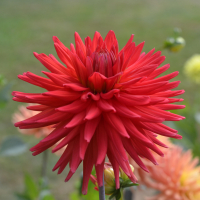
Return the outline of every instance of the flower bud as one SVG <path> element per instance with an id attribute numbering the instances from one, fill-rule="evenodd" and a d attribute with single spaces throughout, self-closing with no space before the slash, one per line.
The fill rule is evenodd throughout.
<path id="1" fill-rule="evenodd" d="M 173 52 L 179 52 L 183 47 L 184 49 L 185 43 L 185 42 L 184 38 L 180 37 L 177 37 L 175 40 L 174 44 L 168 49 Z"/>
<path id="2" fill-rule="evenodd" d="M 115 178 L 113 168 L 109 167 L 110 168 L 106 168 L 104 171 L 104 175 L 105 187 L 105 193 L 108 194 L 112 194 L 115 190 L 115 186 L 116 188 L 115 183 Z"/>
<path id="3" fill-rule="evenodd" d="M 119 168 L 120 174 L 120 178 L 121 176 L 122 181 L 126 181 L 130 179 L 129 178 L 124 172 L 121 168 Z M 130 163 L 130 165 L 132 172 L 134 172 L 134 168 Z"/>
<path id="4" fill-rule="evenodd" d="M 114 171 L 111 164 L 109 163 L 105 163 L 104 166 L 104 178 L 105 194 L 107 195 L 111 195 L 110 199 L 115 197 L 116 200 L 120 199 L 121 195 L 121 191 L 122 189 L 136 185 L 139 185 L 137 184 L 132 182 L 129 178 L 123 171 L 119 166 L 119 176 L 120 186 L 117 190 L 116 187 L 115 176 Z M 95 176 L 91 175 L 90 174 L 90 178 L 94 185 L 96 186 L 95 189 L 98 190 L 98 186 L 97 179 Z M 131 164 L 130 167 L 133 172 L 134 170 L 134 168 Z"/>
<path id="5" fill-rule="evenodd" d="M 171 37 L 167 39 L 164 44 L 164 48 L 167 48 L 169 51 L 174 52 L 179 52 L 183 47 L 184 49 L 185 43 L 185 41 L 183 37 L 179 37 L 175 38 L 173 37 Z"/>
<path id="6" fill-rule="evenodd" d="M 114 193 L 116 189 L 115 178 L 113 168 L 106 163 L 104 167 L 104 179 L 105 193 L 108 195 L 110 195 Z M 94 185 L 96 186 L 95 189 L 98 190 L 98 186 L 97 179 L 95 176 L 91 175 L 90 174 L 90 178 Z"/>

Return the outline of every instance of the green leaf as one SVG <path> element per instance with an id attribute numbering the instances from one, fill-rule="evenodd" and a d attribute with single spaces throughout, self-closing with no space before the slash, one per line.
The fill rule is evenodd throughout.
<path id="1" fill-rule="evenodd" d="M 38 197 L 39 193 L 39 192 L 38 188 L 36 184 L 32 178 L 29 174 L 25 174 L 25 194 L 26 194 L 32 199 L 34 199 Z"/>
<path id="2" fill-rule="evenodd" d="M 121 198 L 121 193 L 119 188 L 117 191 L 117 193 L 115 197 L 116 200 L 120 200 Z"/>
<path id="3" fill-rule="evenodd" d="M 113 198 L 117 195 L 118 191 L 117 189 L 109 198 L 109 200 L 113 199 Z"/>
<path id="4" fill-rule="evenodd" d="M 132 181 L 128 179 L 129 180 L 124 181 L 124 180 L 121 181 L 120 179 L 120 186 L 121 188 L 125 188 L 133 186 L 137 186 L 138 184 L 137 183 L 133 183 Z"/>
<path id="5" fill-rule="evenodd" d="M 70 200 L 79 200 L 80 198 L 80 197 L 77 193 L 73 193 L 71 194 L 70 195 Z"/>
<path id="6" fill-rule="evenodd" d="M 132 183 L 128 183 L 121 188 L 125 188 L 134 186 L 138 186 L 139 184 L 134 183 L 130 182 Z"/>
<path id="7" fill-rule="evenodd" d="M 6 138 L 1 144 L 0 147 L 0 155 L 3 156 L 14 156 L 19 155 L 25 152 L 27 149 L 28 148 L 26 144 L 18 137 L 14 136 Z"/>
<path id="8" fill-rule="evenodd" d="M 48 195 L 46 196 L 41 200 L 55 200 L 55 199 L 52 195 Z"/>

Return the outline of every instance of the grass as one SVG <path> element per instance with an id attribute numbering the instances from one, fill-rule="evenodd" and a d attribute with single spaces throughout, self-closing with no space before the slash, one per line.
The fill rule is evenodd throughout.
<path id="1" fill-rule="evenodd" d="M 186 60 L 192 55 L 199 52 L 200 40 L 199 41 L 200 25 L 200 18 L 199 14 L 200 0 L 155 1 L 157 0 L 126 0 L 122 1 L 118 0 L 103 1 L 91 0 L 82 1 L 78 0 L 73 1 L 59 0 L 0 0 L 0 59 L 1 69 L 0 73 L 6 77 L 9 82 L 14 82 L 13 90 L 27 92 L 31 91 L 40 92 L 40 88 L 32 86 L 17 79 L 17 75 L 22 73 L 28 70 L 41 76 L 41 71 L 45 69 L 34 57 L 31 53 L 35 51 L 39 53 L 52 54 L 56 55 L 53 45 L 52 36 L 55 35 L 67 46 L 74 41 L 73 35 L 76 30 L 84 39 L 87 35 L 92 36 L 97 29 L 104 37 L 110 29 L 114 30 L 118 39 L 120 48 L 122 48 L 133 32 L 135 35 L 135 41 L 137 44 L 143 41 L 147 41 L 143 50 L 148 51 L 154 47 L 159 48 L 165 38 L 171 35 L 174 27 L 180 27 L 183 31 L 183 36 L 186 40 L 187 44 L 185 49 L 175 55 L 168 52 L 163 52 L 166 56 L 166 62 L 171 64 L 170 72 L 179 70 L 180 74 L 178 78 L 182 81 L 180 88 L 184 88 L 187 92 L 182 96 L 186 99 L 192 98 L 194 87 L 188 82 L 183 74 L 183 66 Z M 32 158 L 30 153 L 28 152 L 23 155 L 16 158 L 0 158 L 0 164 L 1 168 L 0 175 L 0 190 L 1 198 L 5 200 L 13 200 L 13 191 L 18 191 L 23 188 L 22 177 L 25 170 L 29 172 L 38 178 L 41 156 Z M 63 184 L 64 175 L 57 176 L 56 173 L 52 173 L 51 169 L 58 158 L 53 157 L 48 166 L 48 173 L 52 188 L 57 200 L 61 200 L 68 199 L 67 196 L 73 187 L 73 182 Z M 0 141 L 8 135 L 20 135 L 11 123 L 11 115 L 16 110 L 19 103 L 10 101 L 5 109 L 1 110 L 0 115 L 0 122 L 1 132 Z M 36 144 L 36 139 L 24 137 L 22 138 L 31 145 Z M 78 172 L 75 176 L 74 181 L 78 176 Z"/>

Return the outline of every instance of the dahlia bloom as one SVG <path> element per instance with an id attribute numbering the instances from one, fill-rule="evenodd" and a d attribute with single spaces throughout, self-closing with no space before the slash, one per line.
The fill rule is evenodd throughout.
<path id="1" fill-rule="evenodd" d="M 54 153 L 64 146 L 68 145 L 65 151 L 53 169 L 54 170 L 59 168 L 58 173 L 61 173 L 69 163 L 70 170 L 65 181 L 68 181 L 75 172 L 81 162 L 83 161 L 83 182 L 82 193 L 86 195 L 88 183 L 93 166 L 95 166 L 99 186 L 103 186 L 103 171 L 105 158 L 107 155 L 114 169 L 116 184 L 116 188 L 120 187 L 119 178 L 119 166 L 123 170 L 132 181 L 136 183 L 136 179 L 130 167 L 128 159 L 127 153 L 136 161 L 141 168 L 148 171 L 139 156 L 147 158 L 155 164 L 158 164 L 149 149 L 151 149 L 163 157 L 163 154 L 156 145 L 167 146 L 156 139 L 156 134 L 179 139 L 181 138 L 177 131 L 161 123 L 165 121 L 178 121 L 185 118 L 165 110 L 185 108 L 183 105 L 174 105 L 170 103 L 182 101 L 182 99 L 172 97 L 182 94 L 184 90 L 171 90 L 179 85 L 180 81 L 169 82 L 169 80 L 178 75 L 178 71 L 164 76 L 156 78 L 170 67 L 168 64 L 158 68 L 161 63 L 165 60 L 160 51 L 155 53 L 153 48 L 148 54 L 142 52 L 144 42 L 136 46 L 132 35 L 127 43 L 120 52 L 118 48 L 118 42 L 113 31 L 109 31 L 104 40 L 98 32 L 95 32 L 93 39 L 86 37 L 84 44 L 77 32 L 75 35 L 75 46 L 70 43 L 70 50 L 62 44 L 57 37 L 53 37 L 55 48 L 60 59 L 65 65 L 61 64 L 53 55 L 49 55 L 34 53 L 35 57 L 51 72 L 41 71 L 49 78 L 44 78 L 28 72 L 18 76 L 20 79 L 45 89 L 48 91 L 41 93 L 25 93 L 16 91 L 12 93 L 15 101 L 41 104 L 34 106 L 30 106 L 29 109 L 39 111 L 40 113 L 30 118 L 14 124 L 21 129 L 37 128 L 50 125 L 54 125 L 54 131 L 32 148 L 33 155 L 37 155 L 49 148 L 62 139 L 63 139 L 53 150 Z"/>
<path id="2" fill-rule="evenodd" d="M 142 170 L 138 169 L 140 179 L 140 183 L 144 184 L 149 187 L 158 190 L 159 194 L 148 199 L 155 200 L 200 200 L 200 167 L 197 166 L 199 160 L 197 158 L 193 159 L 191 151 L 184 152 L 180 147 L 173 145 L 165 154 L 165 158 L 157 158 L 160 164 L 156 167 L 149 163 L 148 168 L 151 173 L 144 173 Z"/>

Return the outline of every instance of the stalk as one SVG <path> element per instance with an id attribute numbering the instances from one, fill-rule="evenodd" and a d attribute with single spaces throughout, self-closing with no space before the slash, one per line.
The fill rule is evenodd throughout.
<path id="1" fill-rule="evenodd" d="M 105 192 L 104 179 L 104 173 L 103 176 L 103 186 L 99 187 L 99 200 L 106 200 L 105 197 Z"/>
<path id="2" fill-rule="evenodd" d="M 47 166 L 48 156 L 48 150 L 47 150 L 43 152 L 42 164 L 41 177 L 44 178 L 42 179 L 46 181 Z"/>
<path id="3" fill-rule="evenodd" d="M 121 188 L 120 190 L 121 196 L 120 200 L 121 200 L 125 199 L 123 197 L 123 189 Z"/>

